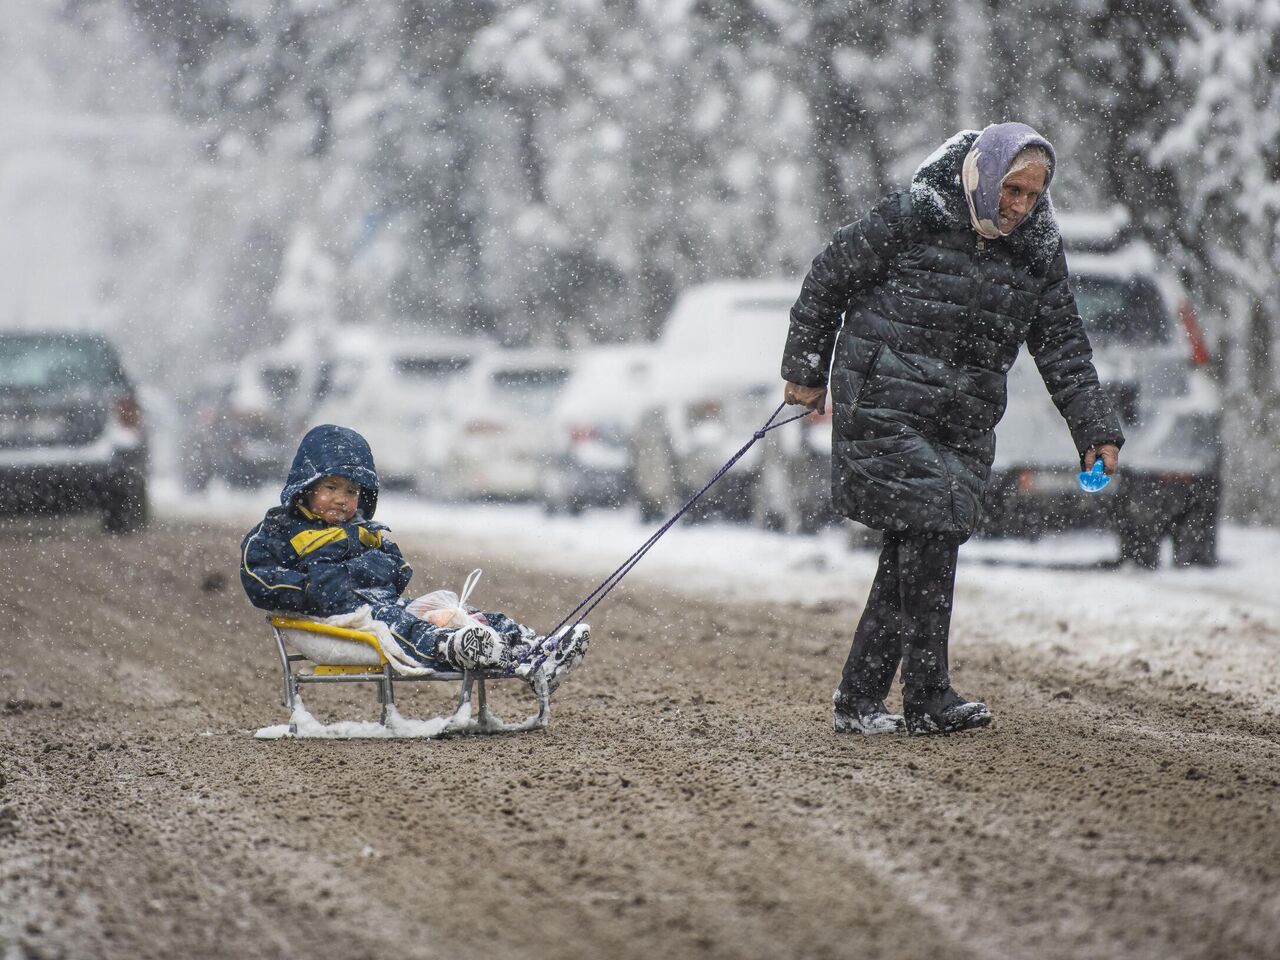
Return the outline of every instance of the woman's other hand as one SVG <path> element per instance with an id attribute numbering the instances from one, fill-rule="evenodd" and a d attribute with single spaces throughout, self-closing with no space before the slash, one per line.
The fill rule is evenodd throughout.
<path id="1" fill-rule="evenodd" d="M 1105 474 L 1110 475 L 1114 474 L 1118 468 L 1119 447 L 1113 444 L 1103 444 L 1085 451 L 1083 462 L 1083 467 L 1086 472 L 1091 470 L 1096 460 L 1101 457 L 1104 465 L 1103 469 Z"/>
<path id="2" fill-rule="evenodd" d="M 820 413 L 825 413 L 826 387 L 809 387 L 796 384 L 788 381 L 784 381 L 784 403 L 791 405 L 803 405 Z"/>

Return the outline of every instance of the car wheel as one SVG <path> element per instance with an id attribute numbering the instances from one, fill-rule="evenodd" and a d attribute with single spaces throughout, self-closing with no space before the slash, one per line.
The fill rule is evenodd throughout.
<path id="1" fill-rule="evenodd" d="M 641 496 L 638 501 L 641 522 L 647 524 L 656 522 L 664 517 L 661 506 L 648 498 Z"/>
<path id="2" fill-rule="evenodd" d="M 799 533 L 809 535 L 816 534 L 822 529 L 834 522 L 831 512 L 824 504 L 818 503 L 807 504 L 799 511 L 797 529 Z"/>
<path id="3" fill-rule="evenodd" d="M 1196 491 L 1188 508 L 1175 521 L 1171 528 L 1174 566 L 1215 566 L 1217 561 L 1218 497 L 1215 483 L 1204 489 Z"/>
<path id="4" fill-rule="evenodd" d="M 181 471 L 182 485 L 185 492 L 200 493 L 207 489 L 215 471 L 212 464 L 197 455 L 192 455 L 183 459 Z"/>
<path id="5" fill-rule="evenodd" d="M 1216 523 L 1211 517 L 1204 520 L 1193 522 L 1181 522 L 1174 527 L 1172 540 L 1173 546 L 1173 563 L 1177 566 L 1214 566 L 1217 562 L 1217 536 Z"/>
<path id="6" fill-rule="evenodd" d="M 762 455 L 760 470 L 751 490 L 751 502 L 750 519 L 754 526 L 766 530 L 791 533 L 799 525 L 792 496 L 793 492 L 785 466 L 778 454 L 767 448 Z"/>
<path id="7" fill-rule="evenodd" d="M 254 467 L 243 464 L 237 464 L 228 471 L 226 478 L 229 485 L 238 490 L 254 490 L 262 484 Z"/>
<path id="8" fill-rule="evenodd" d="M 684 502 L 680 498 L 674 457 L 670 443 L 662 429 L 656 414 L 643 421 L 633 440 L 632 453 L 633 475 L 637 500 L 639 504 L 642 522 L 649 523 L 668 517 Z"/>
<path id="9" fill-rule="evenodd" d="M 1161 538 L 1150 531 L 1125 524 L 1119 529 L 1120 551 L 1120 562 L 1129 562 L 1147 569 L 1156 569 L 1159 564 L 1160 546 Z"/>
<path id="10" fill-rule="evenodd" d="M 565 511 L 568 507 L 565 483 L 556 466 L 545 466 L 540 477 L 540 497 L 544 513 L 549 516 L 553 516 Z"/>
<path id="11" fill-rule="evenodd" d="M 754 500 L 750 520 L 751 525 L 759 529 L 772 532 L 786 532 L 787 525 L 785 516 L 761 503 L 759 496 Z"/>
<path id="12" fill-rule="evenodd" d="M 1120 563 L 1127 562 L 1146 569 L 1154 569 L 1159 566 L 1162 541 L 1169 532 L 1170 525 L 1183 503 L 1181 491 L 1170 491 L 1169 485 L 1149 476 L 1135 475 L 1127 478 L 1127 483 L 1111 500 L 1112 516 L 1119 539 Z"/>
<path id="13" fill-rule="evenodd" d="M 124 480 L 116 487 L 107 493 L 103 509 L 102 527 L 108 533 L 120 535 L 134 533 L 144 528 L 149 520 L 149 511 L 147 498 L 147 484 L 145 478 L 135 477 Z"/>
<path id="14" fill-rule="evenodd" d="M 717 486 L 722 486 L 718 492 L 714 486 L 703 499 L 709 500 L 708 507 L 713 515 L 717 514 L 729 522 L 744 524 L 749 523 L 752 517 L 755 495 L 756 477 L 746 476 L 722 478 Z"/>
<path id="15" fill-rule="evenodd" d="M 797 472 L 795 486 L 798 502 L 796 506 L 798 532 L 811 535 L 836 524 L 842 519 L 835 509 L 830 497 L 829 465 L 822 461 L 810 459 L 802 464 Z"/>

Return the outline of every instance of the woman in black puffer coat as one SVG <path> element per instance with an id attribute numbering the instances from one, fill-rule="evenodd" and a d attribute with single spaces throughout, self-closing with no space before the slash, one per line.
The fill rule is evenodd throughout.
<path id="1" fill-rule="evenodd" d="M 1005 409 L 1007 372 L 1025 340 L 1088 468 L 1099 456 L 1113 473 L 1123 439 L 1118 421 L 1093 367 L 1091 349 L 1071 293 L 1062 243 L 1046 191 L 1056 163 L 1051 145 L 1025 124 L 1000 124 L 952 137 L 917 169 L 909 192 L 890 194 L 863 219 L 842 228 L 815 260 L 794 306 L 782 369 L 788 402 L 822 408 L 829 384 L 833 402 L 833 498 L 837 510 L 885 534 L 877 575 L 835 698 L 835 729 L 862 732 L 947 732 L 990 723 L 986 705 L 966 701 L 950 687 L 947 647 L 957 552 L 977 526 L 994 453 L 994 429 Z M 905 718 L 888 712 L 883 702 L 901 659 Z"/>

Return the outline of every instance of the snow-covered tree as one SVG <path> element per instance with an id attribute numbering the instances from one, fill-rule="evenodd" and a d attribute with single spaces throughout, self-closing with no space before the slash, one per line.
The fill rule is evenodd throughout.
<path id="1" fill-rule="evenodd" d="M 1280 510 L 1280 386 L 1273 360 L 1280 328 L 1280 151 L 1280 4 L 1274 0 L 1222 0 L 1208 5 L 1179 0 L 1174 6 L 1189 28 L 1176 45 L 1175 74 L 1187 93 L 1180 116 L 1166 127 L 1150 147 L 1150 160 L 1178 186 L 1181 235 L 1196 288 L 1205 302 L 1229 319 L 1223 344 L 1229 351 L 1228 381 L 1234 400 L 1233 432 L 1242 475 L 1235 487 L 1240 509 L 1274 518 Z"/>

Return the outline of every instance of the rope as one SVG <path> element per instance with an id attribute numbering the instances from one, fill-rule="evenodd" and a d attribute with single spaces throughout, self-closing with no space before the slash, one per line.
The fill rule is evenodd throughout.
<path id="1" fill-rule="evenodd" d="M 605 598 L 656 543 L 710 488 L 734 466 L 757 441 L 763 439 L 767 432 L 809 415 L 809 410 L 776 423 L 772 422 L 786 406 L 785 402 L 779 405 L 762 426 L 716 473 L 713 477 L 652 535 L 548 633 L 550 640 L 543 648 L 544 652 L 535 663 L 535 668 L 545 660 L 547 653 L 556 649 L 562 637 L 560 631 L 573 619 L 570 630 L 580 624 L 601 601 Z"/>

